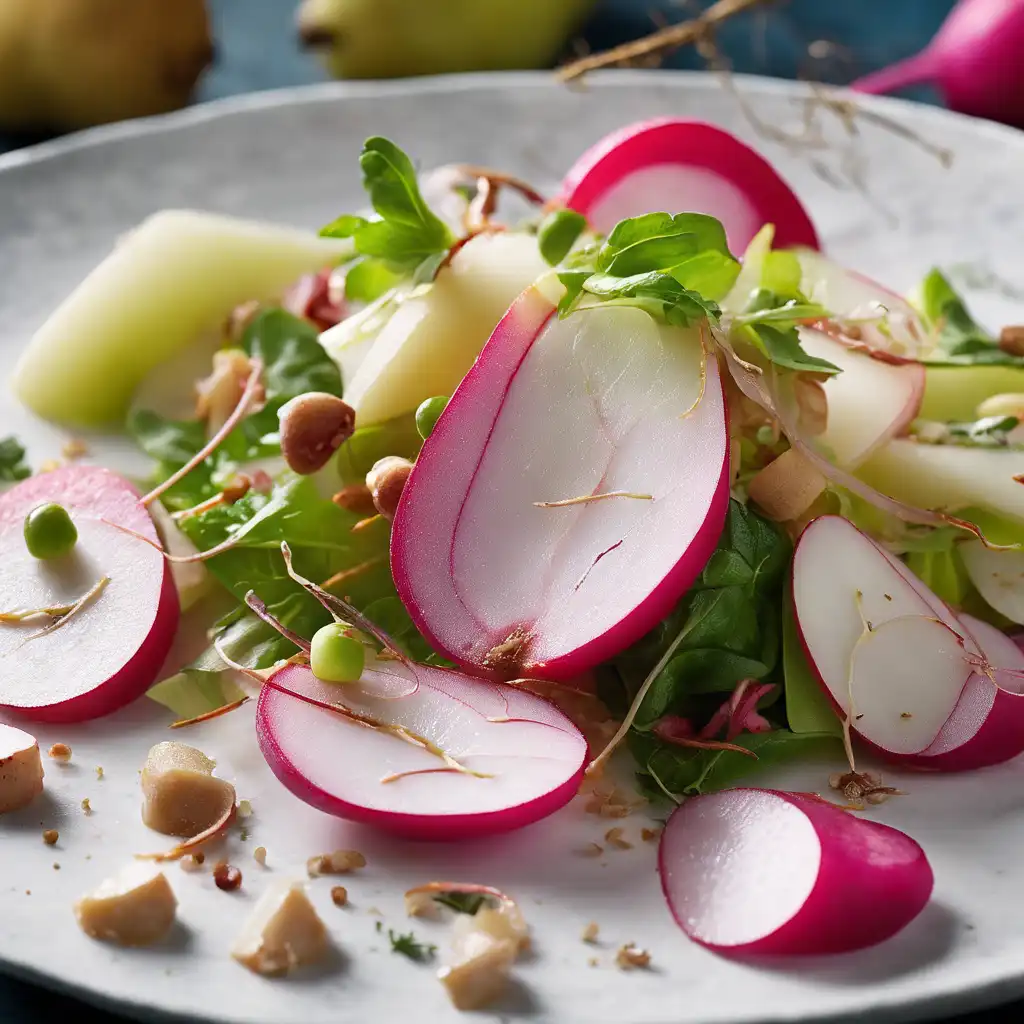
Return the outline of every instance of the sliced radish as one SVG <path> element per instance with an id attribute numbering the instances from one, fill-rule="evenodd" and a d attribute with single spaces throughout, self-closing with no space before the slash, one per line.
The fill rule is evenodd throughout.
<path id="1" fill-rule="evenodd" d="M 802 271 L 801 289 L 809 299 L 822 305 L 841 322 L 857 321 L 856 330 L 842 335 L 841 339 L 850 346 L 868 351 L 883 359 L 914 360 L 924 357 L 934 343 L 916 311 L 903 297 L 865 276 L 844 267 L 811 248 L 801 248 L 798 253 Z M 885 317 L 885 326 L 880 329 L 879 320 Z"/>
<path id="2" fill-rule="evenodd" d="M 1012 640 L 988 624 L 953 611 L 902 563 L 843 519 L 831 515 L 811 522 L 799 540 L 793 561 L 793 601 L 797 623 L 808 658 L 826 692 L 841 713 L 850 716 L 850 729 L 890 758 L 931 770 L 966 770 L 1003 762 L 1024 752 L 1024 655 Z"/>
<path id="3" fill-rule="evenodd" d="M 1015 623 L 1024 624 L 1024 551 L 995 551 L 985 547 L 980 541 L 970 541 L 961 545 L 959 549 L 967 575 L 982 597 L 991 607 Z"/>
<path id="4" fill-rule="evenodd" d="M 356 684 L 334 685 L 319 681 L 308 668 L 294 666 L 283 669 L 262 689 L 257 710 L 257 736 L 262 753 L 278 779 L 299 798 L 327 813 L 419 838 L 452 840 L 516 829 L 543 818 L 567 803 L 577 792 L 587 754 L 587 743 L 573 724 L 551 704 L 528 692 L 433 666 L 377 662 Z M 406 739 L 387 729 L 368 727 L 329 709 L 332 704 L 381 724 L 406 730 Z"/>
<path id="5" fill-rule="evenodd" d="M 660 842 L 659 867 L 664 893 L 676 921 L 691 939 L 716 951 L 733 955 L 812 955 L 846 952 L 869 947 L 893 936 L 913 920 L 927 904 L 933 888 L 933 873 L 923 850 L 913 839 L 892 827 L 861 819 L 818 798 L 769 790 L 735 789 L 687 800 L 670 818 Z"/>
<path id="6" fill-rule="evenodd" d="M 16 613 L 40 609 L 70 608 L 99 586 L 95 593 L 64 619 L 39 614 L 20 622 L 0 622 L 0 704 L 44 721 L 65 722 L 82 720 L 109 713 L 142 694 L 155 677 L 173 639 L 179 617 L 179 602 L 170 568 L 157 546 L 160 542 L 152 520 L 129 482 L 102 468 L 78 465 L 30 478 L 0 496 L 0 613 Z M 78 530 L 78 541 L 70 554 L 56 561 L 40 561 L 29 555 L 22 534 L 25 515 L 38 504 L 59 501 L 69 512 Z M 124 531 L 130 530 L 153 543 L 146 543 Z"/>
<path id="7" fill-rule="evenodd" d="M 634 642 L 667 615 L 711 555 L 723 525 L 728 495 L 728 446 L 723 394 L 716 361 L 704 354 L 698 330 L 661 326 L 639 309 L 605 306 L 556 319 L 549 299 L 530 288 L 515 303 L 452 398 L 422 450 L 394 520 L 391 545 L 392 568 L 398 590 L 415 623 L 437 649 L 463 664 L 505 676 L 569 677 L 590 668 Z"/>
<path id="8" fill-rule="evenodd" d="M 816 249 L 819 241 L 808 215 L 791 189 L 763 157 L 731 134 L 704 122 L 675 119 L 657 119 L 631 124 L 603 138 L 581 156 L 563 179 L 561 193 L 565 205 L 584 214 L 598 231 L 606 233 L 621 219 L 651 212 L 693 212 L 709 214 L 723 223 L 731 250 L 741 252 L 766 222 L 776 225 L 775 242 L 778 247 L 807 246 Z"/>
<path id="9" fill-rule="evenodd" d="M 831 458 L 842 468 L 855 468 L 886 442 L 903 432 L 918 414 L 925 389 L 925 368 L 917 363 L 894 365 L 872 358 L 868 354 L 853 350 L 820 331 L 800 327 L 799 332 L 801 344 L 810 355 L 830 361 L 842 371 L 823 382 L 827 403 L 827 428 L 817 440 L 828 449 Z"/>

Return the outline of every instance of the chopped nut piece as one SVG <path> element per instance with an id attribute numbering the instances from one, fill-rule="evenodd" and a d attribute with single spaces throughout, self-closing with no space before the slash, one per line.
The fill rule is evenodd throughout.
<path id="1" fill-rule="evenodd" d="M 92 812 L 91 803 L 89 798 L 83 798 L 81 802 L 81 807 L 83 811 L 86 815 L 90 815 Z"/>
<path id="2" fill-rule="evenodd" d="M 653 842 L 657 841 L 661 833 L 661 829 L 645 827 L 641 829 L 641 837 L 644 842 Z"/>
<path id="3" fill-rule="evenodd" d="M 104 777 L 104 770 L 101 766 L 97 766 L 95 770 L 96 771 L 97 779 L 102 780 Z"/>
<path id="4" fill-rule="evenodd" d="M 207 437 L 213 437 L 228 419 L 240 401 L 252 369 L 249 357 L 241 348 L 220 349 L 213 355 L 213 366 L 211 374 L 196 384 L 196 418 L 207 422 Z"/>
<path id="5" fill-rule="evenodd" d="M 36 739 L 28 733 L 14 727 L 0 724 L 0 814 L 20 809 L 31 803 L 43 790 L 43 771 L 39 748 Z"/>
<path id="6" fill-rule="evenodd" d="M 582 941 L 589 943 L 593 943 L 597 940 L 599 932 L 599 927 L 596 922 L 591 921 L 582 929 L 581 936 Z"/>
<path id="7" fill-rule="evenodd" d="M 193 837 L 210 827 L 223 817 L 226 808 L 235 805 L 235 791 L 231 784 L 212 775 L 215 764 L 199 750 L 180 743 L 164 741 L 151 748 L 141 775 L 141 784 L 144 800 L 142 815 L 147 826 L 161 833 L 174 836 Z"/>
<path id="8" fill-rule="evenodd" d="M 202 870 L 205 858 L 201 851 L 196 853 L 185 855 L 179 862 L 182 870 L 188 873 L 194 873 Z"/>
<path id="9" fill-rule="evenodd" d="M 52 866 L 54 870 L 60 870 L 60 864 L 56 862 L 54 862 Z"/>
<path id="10" fill-rule="evenodd" d="M 177 902 L 165 875 L 151 863 L 132 862 L 114 877 L 105 881 L 95 890 L 78 901 L 74 909 L 80 928 L 91 937 L 125 946 L 142 946 L 157 941 L 170 929 L 175 917 Z"/>
<path id="11" fill-rule="evenodd" d="M 354 432 L 356 414 L 352 407 L 335 395 L 316 391 L 304 393 L 286 402 L 278 411 L 280 445 L 282 454 L 290 469 L 301 475 L 308 475 L 316 472 L 326 465 L 334 453 Z"/>
<path id="12" fill-rule="evenodd" d="M 257 846 L 253 852 L 253 858 L 259 865 L 264 866 L 266 865 L 267 853 L 266 848 L 262 846 Z"/>
<path id="13" fill-rule="evenodd" d="M 471 1010 L 482 1008 L 492 1003 L 501 996 L 508 982 L 509 972 L 517 954 L 516 944 L 511 940 L 498 940 L 481 935 L 474 949 L 467 949 L 465 958 L 454 964 L 441 968 L 438 975 L 456 1009 Z"/>
<path id="14" fill-rule="evenodd" d="M 846 799 L 852 802 L 863 800 L 873 804 L 880 804 L 893 795 L 902 795 L 901 791 L 893 787 L 883 786 L 880 778 L 866 772 L 851 771 L 844 773 L 835 773 L 829 776 L 829 787 L 842 793 Z"/>
<path id="15" fill-rule="evenodd" d="M 337 850 L 329 854 L 318 855 L 307 860 L 307 870 L 310 877 L 316 877 L 323 875 L 345 874 L 366 866 L 366 859 L 360 852 L 352 850 Z"/>
<path id="16" fill-rule="evenodd" d="M 66 460 L 72 461 L 83 457 L 89 453 L 89 448 L 85 441 L 79 438 L 70 438 L 62 444 L 61 453 Z"/>
<path id="17" fill-rule="evenodd" d="M 63 743 L 59 742 L 53 744 L 49 750 L 48 755 L 50 758 L 62 763 L 66 763 L 70 762 L 72 754 L 71 748 Z"/>
<path id="18" fill-rule="evenodd" d="M 651 956 L 648 951 L 639 949 L 633 943 L 628 943 L 619 949 L 616 955 L 616 963 L 622 970 L 630 970 L 636 968 L 645 968 L 649 966 L 651 961 Z"/>
<path id="19" fill-rule="evenodd" d="M 605 839 L 608 844 L 618 849 L 632 849 L 634 845 L 624 838 L 622 827 L 615 827 L 608 830 L 605 834 Z"/>
<path id="20" fill-rule="evenodd" d="M 599 966 L 599 959 L 596 957 L 590 957 L 587 962 L 589 967 L 595 967 Z"/>
<path id="21" fill-rule="evenodd" d="M 54 829 L 44 830 L 42 834 L 43 842 L 47 845 L 53 846 L 59 841 L 59 832 Z"/>
<path id="22" fill-rule="evenodd" d="M 348 893 L 346 888 L 342 886 L 334 886 L 330 891 L 331 898 L 334 905 L 341 907 L 347 904 L 348 900 Z"/>
<path id="23" fill-rule="evenodd" d="M 249 800 L 244 799 L 238 802 L 237 814 L 238 818 L 243 820 L 249 818 L 252 814 L 252 807 Z"/>
<path id="24" fill-rule="evenodd" d="M 596 842 L 591 842 L 578 850 L 580 855 L 590 857 L 600 857 L 604 852 L 604 848 Z"/>
<path id="25" fill-rule="evenodd" d="M 253 972 L 266 976 L 279 976 L 298 966 L 315 962 L 323 957 L 328 947 L 327 931 L 309 900 L 301 883 L 283 880 L 271 886 L 260 900 L 232 948 L 232 957 Z"/>
<path id="26" fill-rule="evenodd" d="M 224 861 L 220 861 L 214 868 L 213 876 L 216 886 L 223 891 L 234 891 L 240 888 L 242 883 L 242 874 L 240 870 Z"/>

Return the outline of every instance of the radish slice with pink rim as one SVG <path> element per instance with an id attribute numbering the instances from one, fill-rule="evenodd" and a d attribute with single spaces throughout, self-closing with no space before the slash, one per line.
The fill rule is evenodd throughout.
<path id="1" fill-rule="evenodd" d="M 446 668 L 377 661 L 356 684 L 336 685 L 320 682 L 307 667 L 291 666 L 280 671 L 262 689 L 257 708 L 257 735 L 260 748 L 272 771 L 293 794 L 321 811 L 419 839 L 456 840 L 520 828 L 555 812 L 577 793 L 587 754 L 587 743 L 576 727 L 549 702 L 527 691 L 470 677 Z M 386 726 L 398 726 L 405 736 L 358 723 L 324 706 L 336 705 Z M 434 745 L 431 750 L 415 737 Z"/>
<path id="2" fill-rule="evenodd" d="M 588 669 L 630 645 L 665 617 L 710 557 L 723 527 L 728 497 L 728 445 L 724 399 L 716 360 L 705 355 L 699 329 L 662 326 L 640 309 L 610 306 L 588 309 L 559 321 L 549 300 L 537 289 L 528 289 L 506 314 L 427 439 L 407 484 L 393 526 L 390 557 L 398 591 L 417 626 L 435 648 L 460 663 L 507 678 L 519 676 L 564 679 Z"/>
<path id="3" fill-rule="evenodd" d="M 1024 752 L 1024 655 L 1011 639 L 987 623 L 954 612 L 900 561 L 839 516 L 826 516 L 812 522 L 800 537 L 793 561 L 793 601 L 798 630 L 808 658 L 824 690 L 855 733 L 890 759 L 930 770 L 959 771 L 1000 763 Z"/>
<path id="4" fill-rule="evenodd" d="M 689 799 L 672 814 L 661 838 L 658 866 L 666 899 L 676 921 L 691 939 L 717 952 L 737 956 L 815 955 L 847 952 L 871 946 L 890 938 L 912 921 L 925 907 L 933 889 L 933 874 L 923 850 L 914 840 L 894 828 L 859 818 L 823 800 L 804 795 L 757 789 L 736 789 Z"/>
<path id="5" fill-rule="evenodd" d="M 812 222 L 792 190 L 762 156 L 728 132 L 704 122 L 676 119 L 655 119 L 626 126 L 600 140 L 579 158 L 562 181 L 561 196 L 563 204 L 584 214 L 596 230 L 606 234 L 619 220 L 652 212 L 693 212 L 709 214 L 723 223 L 731 250 L 741 253 L 765 223 L 775 224 L 775 244 L 781 248 L 801 245 L 816 249 L 819 243 Z"/>
<path id="6" fill-rule="evenodd" d="M 81 605 L 62 619 L 38 615 L 24 621 L 0 623 L 0 704 L 41 721 L 73 722 L 108 714 L 142 694 L 154 679 L 173 640 L 179 617 L 179 601 L 170 568 L 161 552 L 156 529 L 136 490 L 124 479 L 105 469 L 84 465 L 66 467 L 30 478 L 0 496 L 0 549 L 4 568 L 0 576 L 0 613 Z M 70 555 L 43 563 L 29 555 L 23 537 L 24 518 L 31 509 L 49 500 L 64 505 L 78 529 L 78 540 Z"/>

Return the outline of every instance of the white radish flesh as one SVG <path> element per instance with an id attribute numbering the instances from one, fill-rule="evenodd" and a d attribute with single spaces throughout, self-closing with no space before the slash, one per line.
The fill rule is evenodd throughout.
<path id="1" fill-rule="evenodd" d="M 300 230 L 193 211 L 171 209 L 154 215 L 128 234 L 57 309 L 35 335 L 16 367 L 13 384 L 18 397 L 37 414 L 56 421 L 95 427 L 120 420 L 135 388 L 148 372 L 194 341 L 206 330 L 220 325 L 236 305 L 252 300 L 267 300 L 280 296 L 296 277 L 336 262 L 351 249 L 351 242 L 322 239 Z"/>
<path id="2" fill-rule="evenodd" d="M 453 393 L 501 318 L 520 292 L 549 268 L 540 255 L 535 236 L 511 231 L 477 235 L 460 248 L 426 291 L 404 298 L 378 328 L 374 323 L 381 310 L 365 311 L 351 324 L 345 321 L 321 335 L 322 344 L 343 369 L 345 400 L 355 409 L 360 427 L 382 422 L 414 411 L 425 398 Z"/>
<path id="3" fill-rule="evenodd" d="M 740 956 L 829 954 L 856 950 L 882 942 L 904 928 L 926 906 L 934 884 L 931 868 L 919 845 L 897 829 L 861 819 L 814 797 L 766 790 L 737 789 L 690 799 L 674 812 L 663 833 L 659 853 L 659 869 L 665 895 L 675 919 L 690 938 L 718 952 Z"/>
<path id="4" fill-rule="evenodd" d="M 20 622 L 0 622 L 0 704 L 41 720 L 59 722 L 83 720 L 111 712 L 141 694 L 153 680 L 173 639 L 179 616 L 178 599 L 170 569 L 163 556 L 152 520 L 131 485 L 106 469 L 73 465 L 27 480 L 0 496 L 0 612 L 10 613 L 72 605 L 105 578 L 110 581 L 73 614 L 60 621 L 42 614 Z M 30 556 L 23 539 L 23 518 L 33 507 L 48 501 L 60 502 L 68 511 L 79 532 L 73 552 L 59 560 L 42 562 Z M 152 543 L 129 535 L 132 530 Z"/>
<path id="5" fill-rule="evenodd" d="M 810 355 L 830 361 L 842 371 L 826 380 L 823 384 L 827 401 L 827 428 L 817 439 L 840 468 L 854 469 L 882 445 L 905 430 L 917 415 L 924 392 L 925 370 L 919 363 L 895 365 L 878 360 L 863 352 L 853 350 L 821 332 L 807 328 L 799 328 L 800 342 Z"/>
<path id="6" fill-rule="evenodd" d="M 741 252 L 766 222 L 776 225 L 776 246 L 818 246 L 816 233 L 798 198 L 763 157 L 732 135 L 710 124 L 678 119 L 656 119 L 626 126 L 600 140 L 578 159 L 562 181 L 562 200 L 567 206 L 584 214 L 597 231 L 608 233 L 621 219 L 651 212 L 695 212 L 709 214 L 723 223 L 731 250 Z"/>
<path id="7" fill-rule="evenodd" d="M 419 838 L 453 840 L 514 829 L 540 819 L 561 807 L 576 794 L 587 754 L 587 742 L 571 722 L 550 703 L 526 691 L 469 677 L 449 669 L 380 661 L 356 685 L 337 686 L 320 682 L 307 668 L 291 667 L 282 670 L 261 692 L 257 713 L 257 734 L 261 750 L 274 773 L 296 796 L 325 812 Z M 386 730 L 356 723 L 321 705 L 338 705 L 388 726 L 399 726 L 434 745 L 435 752 Z"/>
<path id="8" fill-rule="evenodd" d="M 531 288 L 514 305 L 451 400 L 419 456 L 395 518 L 391 546 L 392 568 L 400 595 L 421 631 L 454 660 L 501 674 L 565 678 L 584 671 L 634 642 L 667 614 L 709 558 L 722 528 L 727 500 L 727 443 L 723 396 L 716 360 L 704 356 L 697 330 L 661 326 L 640 309 L 596 307 L 558 321 L 547 298 Z"/>

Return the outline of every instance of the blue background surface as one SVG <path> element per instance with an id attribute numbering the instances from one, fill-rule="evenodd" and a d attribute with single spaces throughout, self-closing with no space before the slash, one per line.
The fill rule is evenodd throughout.
<path id="1" fill-rule="evenodd" d="M 809 76 L 840 83 L 909 55 L 927 44 L 952 6 L 954 0 L 793 0 L 762 15 L 748 16 L 721 29 L 717 40 L 736 70 L 791 78 Z M 312 58 L 300 52 L 295 41 L 293 0 L 208 0 L 214 23 L 219 59 L 201 84 L 197 99 L 206 100 L 248 92 L 324 81 L 324 73 Z M 71 1024 L 120 1024 L 122 1018 L 82 1006 L 77 1001 L 22 983 L 0 978 L 0 1024 L 38 1024 L 61 1021 Z M 655 26 L 651 12 L 662 11 L 672 22 L 706 4 L 654 3 L 643 0 L 604 0 L 582 34 L 592 49 L 602 49 L 647 33 Z M 807 45 L 821 38 L 842 46 L 846 56 L 812 64 L 807 57 Z M 684 50 L 666 61 L 667 66 L 694 68 L 703 66 L 697 54 Z M 38 139 L 0 135 L 0 152 Z M 1005 1019 L 1024 1020 L 1024 1006 L 1006 1010 Z M 936 99 L 927 89 L 910 94 L 928 102 Z M 960 1019 L 960 1024 L 982 1024 L 980 1016 Z M 985 1021 L 997 1020 L 996 1014 L 985 1014 Z"/>

